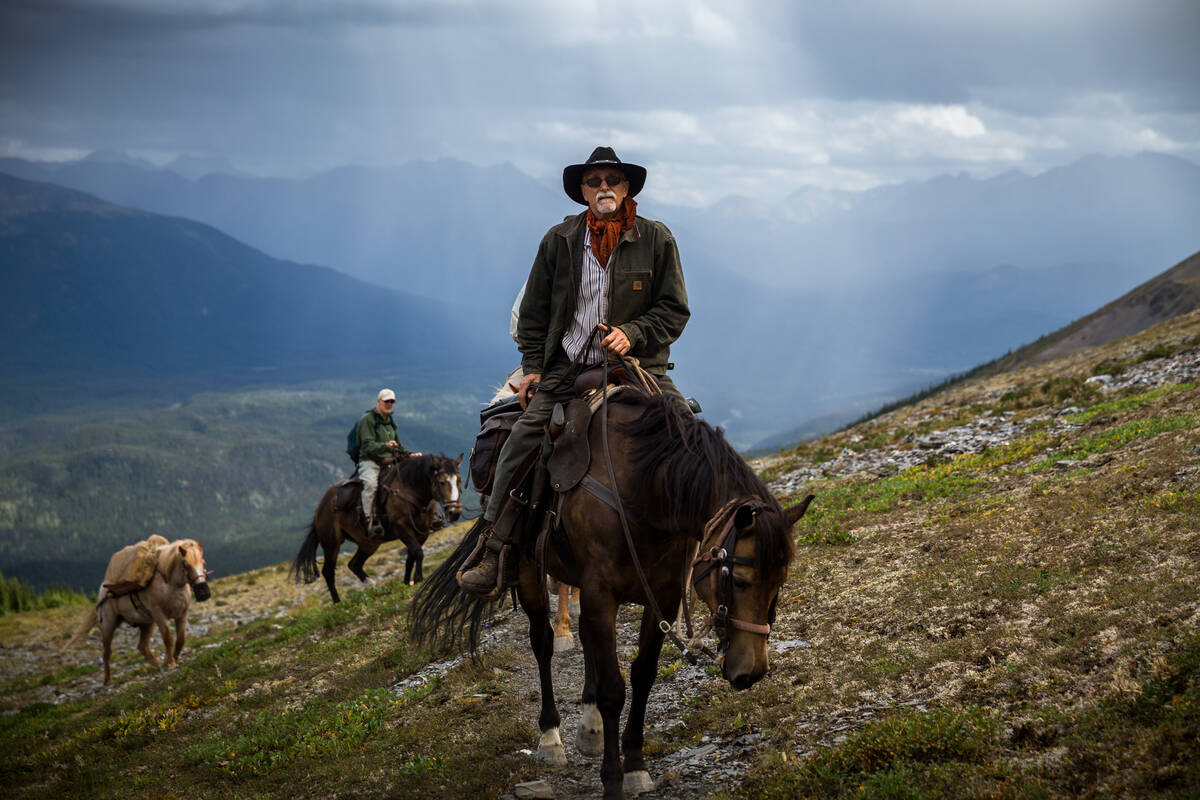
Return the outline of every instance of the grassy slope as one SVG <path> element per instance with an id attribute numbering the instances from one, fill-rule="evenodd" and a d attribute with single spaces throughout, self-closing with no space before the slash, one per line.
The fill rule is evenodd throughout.
<path id="1" fill-rule="evenodd" d="M 378 384 L 358 381 L 197 394 L 155 409 L 46 413 L 0 429 L 0 571 L 42 586 L 58 581 L 92 590 L 111 553 L 152 533 L 205 541 L 211 568 L 224 575 L 288 558 L 301 527 L 307 523 L 324 488 L 353 469 L 344 452 L 346 431 L 372 403 Z M 479 403 L 461 388 L 405 390 L 417 381 L 412 376 L 386 380 L 400 391 L 396 415 L 402 441 L 411 448 L 457 455 L 470 446 L 470 420 Z"/>
<path id="2" fill-rule="evenodd" d="M 1194 796 L 1200 781 L 1200 556 L 1200 393 L 1189 385 L 1101 396 L 1083 381 L 1100 364 L 1107 370 L 1188 345 L 1200 332 L 1199 313 L 1060 362 L 968 384 L 762 463 L 768 477 L 852 449 L 900 442 L 908 432 L 950 427 L 994 410 L 1013 410 L 1018 418 L 1074 404 L 1079 427 L 1053 436 L 1036 424 L 1007 446 L 882 477 L 855 475 L 812 483 L 819 500 L 801 526 L 799 557 L 783 594 L 775 640 L 806 640 L 812 644 L 775 656 L 770 676 L 748 693 L 705 688 L 680 727 L 648 734 L 648 753 L 660 754 L 696 744 L 703 737 L 763 733 L 759 762 L 743 785 L 717 794 L 738 797 L 957 797 Z M 501 650 L 451 669 L 429 687 L 396 695 L 387 687 L 442 655 L 411 649 L 402 634 L 410 590 L 388 580 L 333 609 L 320 594 L 285 585 L 281 567 L 219 580 L 213 602 L 272 614 L 237 627 L 212 604 L 209 632 L 190 640 L 181 668 L 167 675 L 137 664 L 128 648 L 118 651 L 117 688 L 54 706 L 37 701 L 95 683 L 94 649 L 63 654 L 47 647 L 65 640 L 78 609 L 32 612 L 0 618 L 5 680 L 0 735 L 11 755 L 0 768 L 0 780 L 18 796 L 155 797 L 203 786 L 205 797 L 492 797 L 544 772 L 519 750 L 534 746 L 529 697 L 512 673 L 518 653 Z M 20 645 L 38 658 L 12 663 Z"/>

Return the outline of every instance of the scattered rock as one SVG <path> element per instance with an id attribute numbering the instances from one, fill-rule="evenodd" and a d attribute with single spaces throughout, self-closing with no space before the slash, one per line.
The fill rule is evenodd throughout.
<path id="1" fill-rule="evenodd" d="M 514 797 L 523 799 L 528 798 L 546 800 L 552 800 L 555 796 L 554 790 L 548 783 L 543 780 L 536 780 L 517 784 L 514 788 Z"/>

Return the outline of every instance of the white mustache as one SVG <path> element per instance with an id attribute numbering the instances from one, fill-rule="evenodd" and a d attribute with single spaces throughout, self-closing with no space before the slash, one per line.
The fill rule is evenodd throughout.
<path id="1" fill-rule="evenodd" d="M 607 199 L 616 200 L 615 193 L 608 192 L 597 193 L 596 197 L 597 201 Z"/>

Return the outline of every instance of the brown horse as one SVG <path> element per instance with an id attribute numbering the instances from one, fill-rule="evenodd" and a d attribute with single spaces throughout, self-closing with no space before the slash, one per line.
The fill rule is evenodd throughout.
<path id="1" fill-rule="evenodd" d="M 202 603 L 210 597 L 202 543 L 191 539 L 182 539 L 157 547 L 157 568 L 149 584 L 139 590 L 116 596 L 102 583 L 96 605 L 90 610 L 67 645 L 72 646 L 82 641 L 93 628 L 98 626 L 101 632 L 104 675 L 103 682 L 108 685 L 112 680 L 110 663 L 112 639 L 117 626 L 123 621 L 140 629 L 138 648 L 150 665 L 158 666 L 158 661 L 150 649 L 151 625 L 158 626 L 164 645 L 166 667 L 174 667 L 185 642 L 191 593 Z M 168 624 L 169 619 L 175 623 L 174 644 Z"/>
<path id="2" fill-rule="evenodd" d="M 666 398 L 621 392 L 591 420 L 588 432 L 593 460 L 582 482 L 563 496 L 559 519 L 565 540 L 546 547 L 544 561 L 547 573 L 580 589 L 579 631 L 585 657 L 584 716 L 576 746 L 585 754 L 603 754 L 600 774 L 606 799 L 620 798 L 652 787 L 642 752 L 646 704 L 669 622 L 661 617 L 662 609 L 673 616 L 684 592 L 684 568 L 697 539 L 702 541 L 694 579 L 699 595 L 714 608 L 724 676 L 735 689 L 748 689 L 768 671 L 767 640 L 779 593 L 793 554 L 791 527 L 808 507 L 808 500 L 784 512 L 763 483 L 716 430 Z M 455 577 L 476 545 L 484 524 L 478 523 L 413 599 L 411 635 L 418 641 L 451 641 L 465 626 L 470 649 L 475 650 L 487 604 L 459 591 Z M 553 646 L 548 597 L 530 547 L 519 560 L 516 594 L 529 619 L 529 637 L 538 664 L 542 695 L 538 756 L 552 763 L 565 763 L 550 669 Z M 631 703 L 624 734 L 617 738 L 626 685 L 617 660 L 615 618 L 619 604 L 644 605 L 637 655 L 630 669 Z"/>
<path id="3" fill-rule="evenodd" d="M 405 582 L 412 585 L 423 580 L 423 545 L 432 531 L 442 524 L 436 510 L 440 504 L 450 522 L 456 521 L 461 514 L 459 466 L 463 456 L 453 460 L 441 455 L 424 454 L 387 462 L 381 471 L 377 502 L 382 511 L 379 517 L 386 533 L 384 541 L 400 539 L 406 546 Z M 367 559 L 376 552 L 382 542 L 368 537 L 360 510 L 358 495 L 352 496 L 347 508 L 335 509 L 336 484 L 326 491 L 317 508 L 306 538 L 292 566 L 291 573 L 297 581 L 312 582 L 320 575 L 324 575 L 333 603 L 341 602 L 335 583 L 336 560 L 342 543 L 348 539 L 359 546 L 347 567 L 364 583 L 368 577 L 363 568 Z M 316 557 L 318 545 L 324 552 L 323 566 L 318 573 Z"/>

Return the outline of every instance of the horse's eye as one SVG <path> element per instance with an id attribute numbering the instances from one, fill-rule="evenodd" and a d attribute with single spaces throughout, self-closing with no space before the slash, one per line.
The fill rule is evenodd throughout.
<path id="1" fill-rule="evenodd" d="M 752 584 L 751 581 L 735 574 L 733 582 L 735 587 L 740 590 L 746 590 L 750 588 Z"/>

